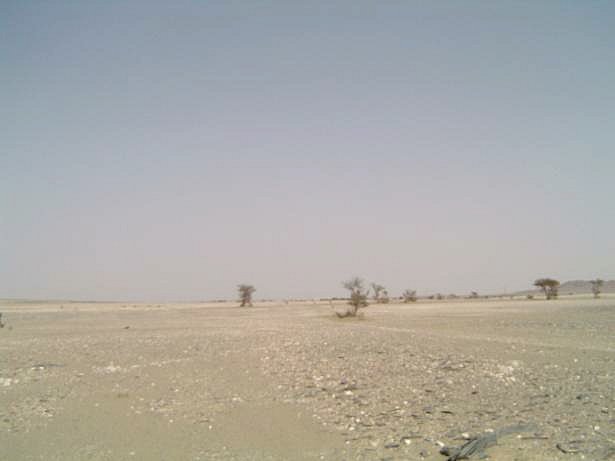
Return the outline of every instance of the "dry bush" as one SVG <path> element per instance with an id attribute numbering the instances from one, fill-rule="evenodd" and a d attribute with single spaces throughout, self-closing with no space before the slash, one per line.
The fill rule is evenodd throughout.
<path id="1" fill-rule="evenodd" d="M 602 279 L 596 278 L 598 279 L 592 280 L 590 282 L 592 286 L 592 292 L 594 296 L 594 298 L 599 298 L 604 281 Z"/>
<path id="2" fill-rule="evenodd" d="M 406 289 L 402 294 L 403 302 L 405 303 L 416 302 L 417 298 L 415 290 Z"/>
<path id="3" fill-rule="evenodd" d="M 238 285 L 239 300 L 241 304 L 240 307 L 248 306 L 252 308 L 252 295 L 256 290 L 253 285 L 243 284 Z"/>
<path id="4" fill-rule="evenodd" d="M 373 294 L 373 298 L 372 298 L 375 303 L 379 303 L 380 302 L 381 294 L 385 289 L 385 287 L 376 283 L 372 283 L 371 286 Z"/>
<path id="5" fill-rule="evenodd" d="M 372 283 L 371 285 L 373 293 L 373 299 L 374 303 L 379 304 L 386 304 L 390 302 L 390 298 L 389 297 L 388 292 L 385 287 L 381 285 L 376 283 Z"/>
<path id="6" fill-rule="evenodd" d="M 364 282 L 360 277 L 355 277 L 343 283 L 344 288 L 350 291 L 350 297 L 348 303 L 348 308 L 343 312 L 336 311 L 336 315 L 341 318 L 348 317 L 356 317 L 360 308 L 368 306 L 367 299 L 370 291 L 364 288 Z"/>

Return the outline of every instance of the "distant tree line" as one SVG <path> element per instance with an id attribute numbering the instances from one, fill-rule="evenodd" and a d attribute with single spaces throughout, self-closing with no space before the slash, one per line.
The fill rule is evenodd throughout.
<path id="1" fill-rule="evenodd" d="M 370 289 L 366 288 L 365 281 L 359 277 L 353 277 L 341 284 L 349 293 L 349 298 L 326 298 L 330 301 L 338 299 L 346 299 L 349 307 L 343 312 L 336 311 L 337 317 L 356 317 L 361 309 L 369 305 Z M 546 300 L 557 299 L 561 282 L 552 278 L 539 278 L 534 281 L 534 286 L 542 290 Z M 253 306 L 252 299 L 256 289 L 252 284 L 238 284 L 238 288 L 240 307 Z M 370 284 L 372 295 L 371 300 L 377 304 L 386 304 L 390 302 L 390 298 L 387 289 L 382 285 L 374 282 Z M 417 301 L 416 290 L 406 289 L 402 293 L 399 299 L 405 303 L 412 303 Z M 594 298 L 599 298 L 604 283 L 602 279 L 597 278 L 590 281 Z M 475 291 L 471 291 L 467 299 L 480 299 L 479 293 Z M 429 299 L 443 300 L 444 296 L 439 293 L 427 297 Z M 459 297 L 451 293 L 447 298 L 454 299 Z M 526 298 L 533 300 L 534 296 L 529 294 Z M 0 313 L 0 327 L 3 326 Z"/>

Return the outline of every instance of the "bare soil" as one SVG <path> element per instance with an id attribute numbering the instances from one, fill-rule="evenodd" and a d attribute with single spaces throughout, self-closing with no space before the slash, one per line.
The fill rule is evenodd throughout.
<path id="1" fill-rule="evenodd" d="M 447 460 L 440 452 L 441 446 L 458 447 L 471 438 L 519 425 L 527 430 L 503 434 L 484 453 L 496 460 L 615 460 L 615 296 L 601 299 L 566 298 L 556 301 L 480 300 L 378 305 L 366 308 L 362 319 L 338 319 L 327 304 L 258 304 L 252 308 L 239 308 L 234 304 L 161 304 L 21 302 L 2 301 L 0 307 L 6 326 L 0 330 L 0 460 Z"/>

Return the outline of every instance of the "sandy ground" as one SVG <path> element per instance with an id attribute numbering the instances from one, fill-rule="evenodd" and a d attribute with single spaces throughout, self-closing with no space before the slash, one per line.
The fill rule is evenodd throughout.
<path id="1" fill-rule="evenodd" d="M 447 460 L 439 452 L 441 445 L 460 446 L 468 438 L 522 423 L 530 429 L 501 438 L 485 452 L 496 460 L 615 460 L 615 297 L 599 299 L 572 298 L 549 301 L 480 300 L 368 306 L 363 319 L 337 319 L 327 304 L 258 305 L 251 309 L 229 304 L 163 304 L 0 302 L 5 328 L 0 329 L 0 459 L 5 460 L 383 460 Z"/>

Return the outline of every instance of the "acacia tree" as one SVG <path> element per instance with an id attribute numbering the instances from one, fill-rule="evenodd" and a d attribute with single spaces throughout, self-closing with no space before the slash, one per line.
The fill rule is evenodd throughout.
<path id="1" fill-rule="evenodd" d="M 376 283 L 372 283 L 371 285 L 373 293 L 373 299 L 375 303 L 378 303 L 382 301 L 382 298 L 384 296 L 386 295 L 386 291 L 385 287 Z M 382 297 L 381 296 L 382 293 Z"/>
<path id="2" fill-rule="evenodd" d="M 238 287 L 238 291 L 241 304 L 240 308 L 246 306 L 252 307 L 252 295 L 256 290 L 253 285 L 243 284 L 239 284 Z"/>
<path id="3" fill-rule="evenodd" d="M 416 302 L 417 299 L 415 290 L 406 289 L 402 294 L 402 296 L 404 303 Z"/>
<path id="4" fill-rule="evenodd" d="M 343 287 L 350 291 L 350 297 L 348 303 L 350 307 L 345 313 L 335 313 L 340 317 L 352 316 L 353 317 L 357 315 L 359 309 L 368 305 L 367 299 L 369 294 L 369 290 L 364 288 L 364 281 L 358 277 L 354 277 L 343 283 Z"/>
<path id="5" fill-rule="evenodd" d="M 594 298 L 599 298 L 600 292 L 601 294 L 601 289 L 604 282 L 602 279 L 596 278 L 598 279 L 592 280 L 590 282 L 592 286 L 592 292 L 594 296 Z"/>
<path id="6" fill-rule="evenodd" d="M 541 288 L 543 291 L 547 300 L 553 299 L 558 297 L 558 291 L 560 284 L 560 282 L 554 279 L 548 278 L 537 279 L 534 283 L 534 286 Z"/>

